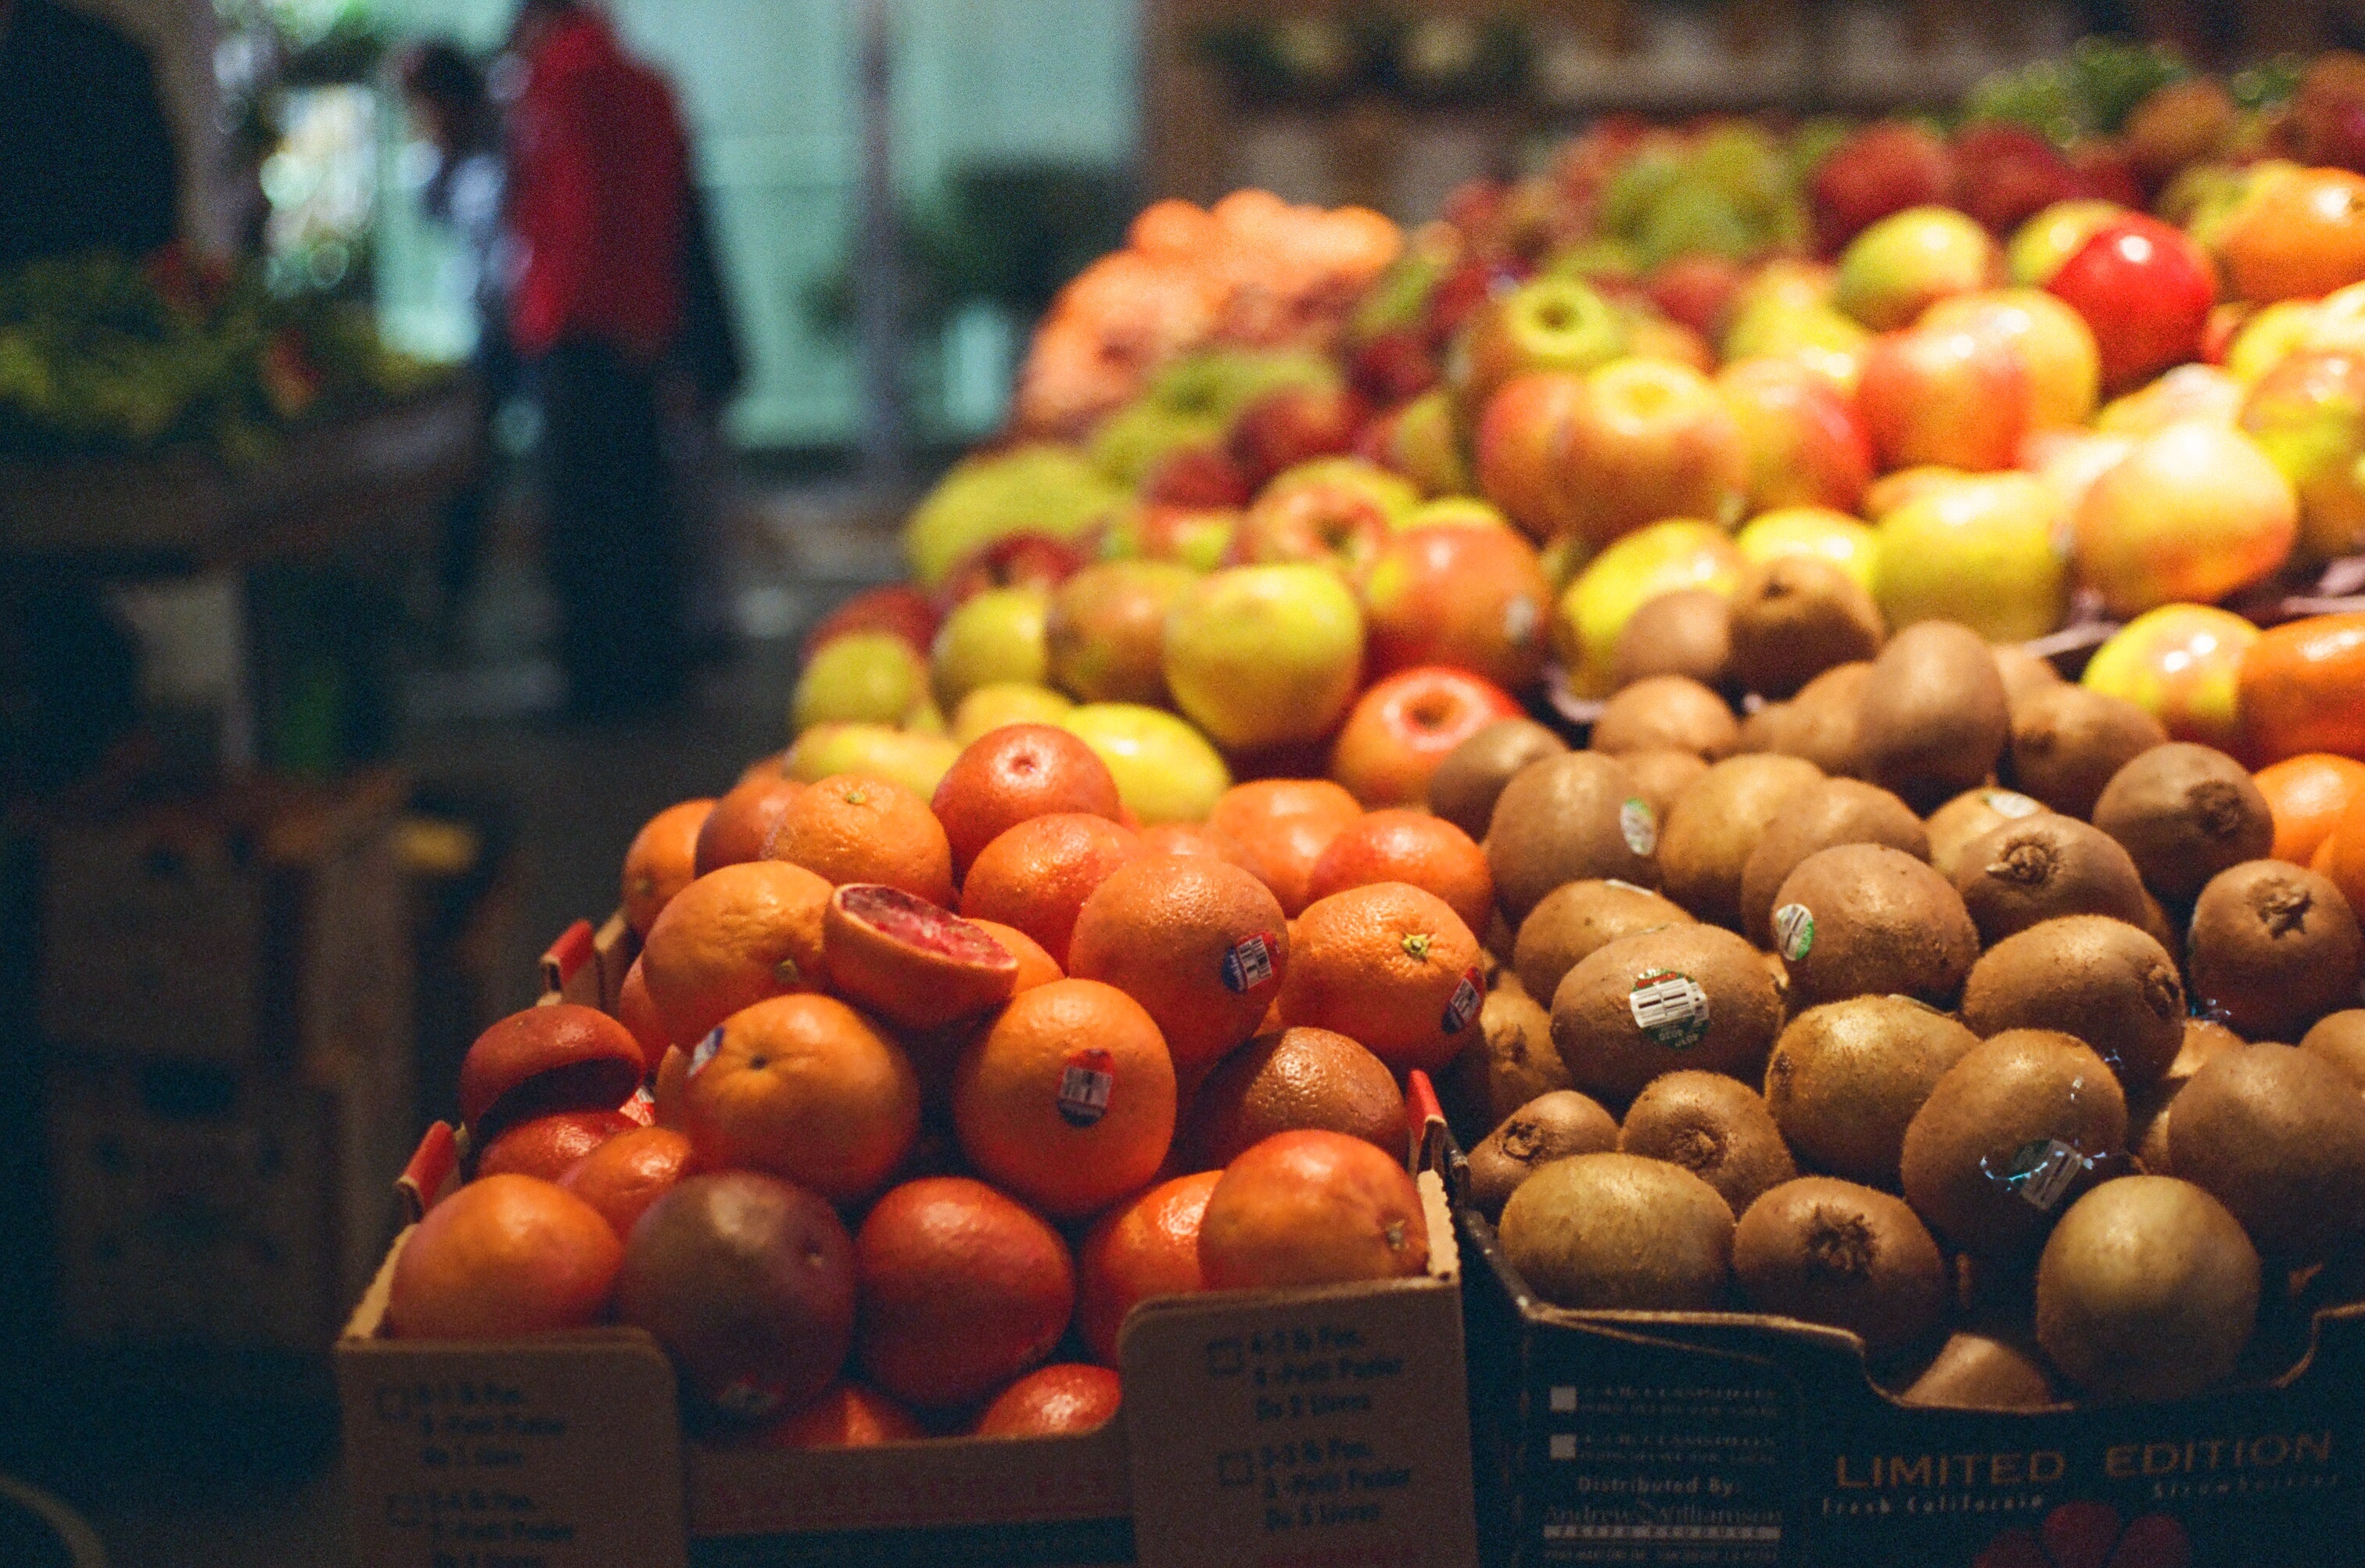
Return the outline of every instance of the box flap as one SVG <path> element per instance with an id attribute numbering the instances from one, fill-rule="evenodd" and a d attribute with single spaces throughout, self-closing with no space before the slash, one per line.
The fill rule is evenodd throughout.
<path id="1" fill-rule="evenodd" d="M 792 1450 L 692 1445 L 689 1450 L 689 1506 L 691 1534 L 701 1537 L 760 1535 L 811 1531 L 1016 1525 L 1126 1518 L 1131 1509 L 1124 1431 L 1115 1422 L 1094 1434 L 1035 1439 L 944 1439 L 851 1450 Z"/>
<path id="2" fill-rule="evenodd" d="M 588 921 L 577 919 L 541 957 L 539 967 L 544 1001 L 564 1001 L 597 1007 L 600 1004 L 600 977 L 596 958 L 594 929 Z"/>

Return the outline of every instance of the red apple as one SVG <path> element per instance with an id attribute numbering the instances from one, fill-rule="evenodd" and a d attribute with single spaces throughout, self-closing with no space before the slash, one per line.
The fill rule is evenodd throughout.
<path id="1" fill-rule="evenodd" d="M 1547 649 L 1547 622 L 1552 597 L 1535 549 L 1524 536 L 1498 526 L 1436 524 L 1411 528 L 1389 539 L 1370 565 L 1362 583 L 1367 622 L 1367 657 L 1372 673 L 1382 676 L 1422 665 L 1453 666 L 1472 671 L 1507 689 L 1520 689 L 1538 678 Z"/>
<path id="2" fill-rule="evenodd" d="M 1632 357 L 1613 362 L 1585 377 L 1582 395 L 1570 409 L 1553 463 L 1558 510 L 1597 548 L 1646 524 L 1671 518 L 1695 518 L 1729 527 L 1738 521 L 1745 500 L 1749 455 L 1740 423 L 1709 380 L 1694 369 L 1667 361 Z"/>
<path id="3" fill-rule="evenodd" d="M 967 558 L 953 569 L 938 591 L 939 602 L 950 608 L 990 589 L 1014 588 L 1053 588 L 1084 565 L 1090 556 L 1075 543 L 1043 533 L 1027 532 L 1008 535 Z"/>
<path id="4" fill-rule="evenodd" d="M 1650 278 L 1645 288 L 1653 306 L 1667 318 L 1698 333 L 1714 336 L 1735 293 L 1740 289 L 1746 274 L 1737 263 L 1713 252 L 1692 252 L 1678 256 L 1661 266 Z"/>
<path id="5" fill-rule="evenodd" d="M 2050 141 L 2024 126 L 2004 121 L 1985 121 L 1965 129 L 1956 136 L 1952 148 L 1958 201 L 1965 211 L 1998 236 L 2003 235 L 2051 203 L 2083 195 L 2085 186 L 2078 171 Z"/>
<path id="6" fill-rule="evenodd" d="M 1467 494 L 1472 486 L 1452 396 L 1446 389 L 1438 386 L 1373 418 L 1357 438 L 1358 454 L 1410 480 L 1427 497 Z"/>
<path id="7" fill-rule="evenodd" d="M 1748 458 L 1747 510 L 1751 515 L 1789 506 L 1823 506 L 1853 512 L 1873 474 L 1873 455 L 1869 439 L 1855 406 L 1833 387 L 1828 378 L 1790 359 L 1763 358 L 1734 362 L 1718 375 L 1715 383 L 1741 428 Z"/>
<path id="8" fill-rule="evenodd" d="M 1168 609 L 1199 580 L 1199 574 L 1172 561 L 1119 560 L 1089 565 L 1062 584 L 1052 595 L 1046 612 L 1045 635 L 1050 681 L 1081 701 L 1162 705 L 1168 699 L 1161 662 L 1163 627 Z"/>
<path id="9" fill-rule="evenodd" d="M 1109 539 L 1111 558 L 1137 558 L 1182 563 L 1203 572 L 1215 569 L 1227 554 L 1243 513 L 1240 509 L 1146 505 L 1113 524 Z"/>
<path id="10" fill-rule="evenodd" d="M 1474 313 L 1491 298 L 1514 289 L 1533 272 L 1529 263 L 1515 258 L 1474 256 L 1464 261 L 1440 281 L 1430 298 L 1428 329 L 1432 342 L 1443 344 L 1459 332 Z"/>
<path id="11" fill-rule="evenodd" d="M 819 649 L 840 636 L 862 632 L 887 632 L 905 641 L 924 661 L 932 646 L 940 618 L 935 606 L 923 592 L 908 584 L 897 583 L 864 589 L 839 606 L 809 632 L 801 648 L 800 664 L 809 663 Z"/>
<path id="12" fill-rule="evenodd" d="M 1886 121 L 1863 129 L 1833 151 L 1816 170 L 1810 184 L 1817 233 L 1826 252 L 1837 252 L 1864 229 L 1881 218 L 1911 207 L 1945 201 L 1954 185 L 1953 161 L 1945 142 L 1921 127 L 1901 121 Z"/>
<path id="13" fill-rule="evenodd" d="M 1227 441 L 1227 454 L 1254 490 L 1288 467 L 1313 458 L 1349 452 L 1356 433 L 1372 411 L 1361 394 L 1345 386 L 1300 386 L 1281 387 L 1251 401 L 1235 418 Z"/>
<path id="14" fill-rule="evenodd" d="M 1324 562 L 1353 574 L 1373 556 L 1394 529 L 1392 515 L 1379 498 L 1361 487 L 1325 480 L 1270 490 L 1250 507 L 1234 533 L 1226 564 L 1236 566 Z"/>
<path id="15" fill-rule="evenodd" d="M 2133 214 L 2100 228 L 2055 273 L 2046 287 L 2077 309 L 2095 333 L 2105 386 L 2121 389 L 2180 363 L 2196 358 L 2216 289 L 2208 257 L 2182 231 L 2147 217 Z"/>
<path id="16" fill-rule="evenodd" d="M 1916 329 L 1880 336 L 1867 355 L 1857 394 L 1857 408 L 1887 468 L 1933 465 L 1977 472 L 2010 467 L 2027 425 L 2027 374 L 2021 361 L 1997 340 L 1963 329 Z"/>
<path id="17" fill-rule="evenodd" d="M 2145 202 L 2145 189 L 2125 145 L 2117 138 L 2097 135 L 2079 138 L 2069 146 L 2067 153 L 2081 182 L 2080 196 L 2140 209 Z"/>
<path id="18" fill-rule="evenodd" d="M 1139 497 L 1145 503 L 1192 508 L 1234 508 L 1247 506 L 1256 487 L 1227 453 L 1211 446 L 1187 444 L 1161 457 L 1143 482 Z"/>
<path id="19" fill-rule="evenodd" d="M 1585 379 L 1569 374 L 1543 373 L 1517 377 L 1499 389 L 1487 402 L 1477 427 L 1474 464 L 1479 490 L 1535 539 L 1545 542 L 1568 532 L 1569 521 L 1560 504 L 1554 461 L 1567 422 L 1586 396 Z"/>
<path id="20" fill-rule="evenodd" d="M 1498 687 L 1464 670 L 1441 666 L 1422 666 L 1400 672 L 1373 685 L 1356 701 L 1332 747 L 1329 774 L 1368 809 L 1425 805 L 1430 776 L 1455 747 L 1491 722 L 1522 715 L 1520 705 Z"/>
<path id="21" fill-rule="evenodd" d="M 2027 424 L 2031 429 L 2083 425 L 2094 413 L 2099 389 L 2099 350 L 2083 319 L 2058 297 L 2035 288 L 2011 288 L 1955 296 L 1932 306 L 1916 324 L 1922 328 L 1967 330 L 1993 339 L 2019 358 L 2027 373 Z"/>
<path id="22" fill-rule="evenodd" d="M 1395 403 L 1416 396 L 1435 386 L 1441 376 L 1441 367 L 1425 330 L 1403 328 L 1384 331 L 1358 346 L 1350 358 L 1349 372 L 1351 384 L 1375 403 Z"/>

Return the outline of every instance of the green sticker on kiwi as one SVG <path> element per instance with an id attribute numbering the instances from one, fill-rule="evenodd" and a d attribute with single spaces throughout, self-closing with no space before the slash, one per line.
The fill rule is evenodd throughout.
<path id="1" fill-rule="evenodd" d="M 1783 906 L 1774 913 L 1772 922 L 1777 951 L 1787 961 L 1797 962 L 1805 958 L 1812 949 L 1816 930 L 1814 917 L 1806 905 L 1794 902 Z"/>
<path id="2" fill-rule="evenodd" d="M 1626 801 L 1620 808 L 1620 832 L 1631 851 L 1637 856 L 1650 856 L 1656 848 L 1657 830 L 1654 813 L 1647 801 L 1636 798 Z"/>

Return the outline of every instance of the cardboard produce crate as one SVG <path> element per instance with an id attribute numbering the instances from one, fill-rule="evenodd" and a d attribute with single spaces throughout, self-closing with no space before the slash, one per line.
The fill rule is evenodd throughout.
<path id="1" fill-rule="evenodd" d="M 403 1341 L 384 1337 L 386 1300 L 397 1246 L 348 1325 L 336 1354 L 353 1551 L 370 1568 L 452 1568 L 471 1562 L 531 1562 L 540 1568 L 873 1562 L 999 1564 L 1142 1563 L 1153 1568 L 1360 1564 L 1469 1568 L 1476 1562 L 1458 1256 L 1441 1175 L 1444 1121 L 1423 1092 L 1417 1159 L 1433 1249 L 1427 1278 L 1307 1290 L 1211 1294 L 1148 1304 L 1129 1317 L 1120 1346 L 1125 1400 L 1116 1419 L 1094 1434 L 1032 1440 L 950 1439 L 806 1452 L 711 1446 L 686 1439 L 671 1365 L 650 1336 L 618 1327 L 505 1343 Z M 599 935 L 581 924 L 555 945 L 544 964 L 552 996 L 610 1001 L 631 956 L 629 935 L 614 920 Z M 404 1179 L 408 1190 L 432 1197 L 447 1186 L 453 1144 L 432 1134 Z"/>
<path id="2" fill-rule="evenodd" d="M 1458 1204 L 1472 1365 L 1476 1481 L 1489 1562 L 1530 1568 L 1605 1564 L 1697 1568 L 2325 1568 L 2365 1560 L 2365 1308 L 2319 1314 L 2308 1361 L 2273 1386 L 2234 1388 L 2187 1400 L 2004 1414 L 1904 1407 L 1872 1384 L 1855 1337 L 1780 1318 L 1738 1315 L 1568 1312 L 1538 1300 L 1503 1257 L 1487 1220 Z"/>

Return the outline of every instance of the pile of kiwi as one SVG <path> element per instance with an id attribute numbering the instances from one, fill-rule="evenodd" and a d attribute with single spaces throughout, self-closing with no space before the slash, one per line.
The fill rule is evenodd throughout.
<path id="1" fill-rule="evenodd" d="M 1857 1335 L 1874 1377 L 1909 1405 L 2033 1409 L 2079 1398 L 2162 1398 L 2290 1370 L 2312 1310 L 2365 1299 L 2365 935 L 2335 885 L 2302 865 L 2271 858 L 2276 824 L 2246 768 L 2218 750 L 2172 740 L 2154 717 L 1950 622 L 1888 628 L 1858 584 L 1838 566 L 1795 558 L 1754 567 L 1730 599 L 1691 589 L 1643 606 L 1617 649 L 1620 683 L 1581 748 L 1525 720 L 1490 726 L 1446 759 L 1431 806 L 1484 840 L 1499 894 L 1485 1025 L 1442 1081 L 1451 1120 L 1469 1153 L 1463 1194 L 1541 1300 L 1575 1311 L 1738 1311 L 1798 1319 Z"/>

